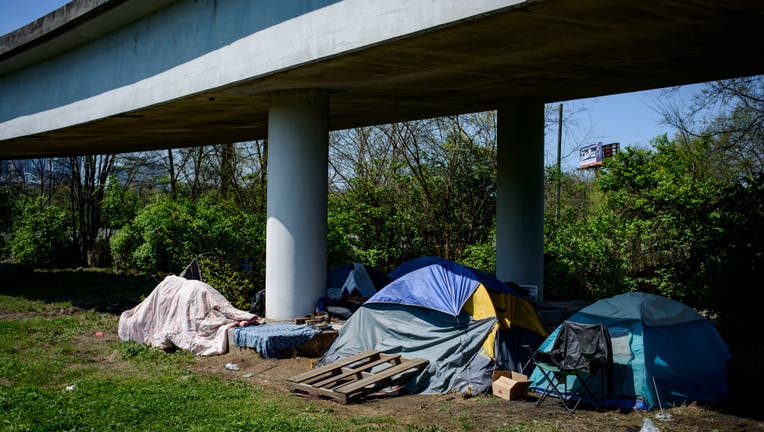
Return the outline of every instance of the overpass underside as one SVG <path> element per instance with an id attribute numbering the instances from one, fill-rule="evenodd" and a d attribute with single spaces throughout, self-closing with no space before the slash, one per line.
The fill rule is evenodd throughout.
<path id="1" fill-rule="evenodd" d="M 454 22 L 422 21 L 435 27 L 406 27 L 378 35 L 391 39 L 363 41 L 369 45 L 343 44 L 344 52 L 321 51 L 317 43 L 329 44 L 335 41 L 306 42 L 299 38 L 279 47 L 239 47 L 235 44 L 272 43 L 272 39 L 248 34 L 229 44 L 199 54 L 199 58 L 216 56 L 221 60 L 210 67 L 210 59 L 192 59 L 187 62 L 192 70 L 195 62 L 207 69 L 179 72 L 186 64 L 168 65 L 167 69 L 127 78 L 83 99 L 125 97 L 121 89 L 150 92 L 158 87 L 175 85 L 167 80 L 207 80 L 217 87 L 171 91 L 164 100 L 138 96 L 136 104 L 77 117 L 53 129 L 3 124 L 16 119 L 7 114 L 0 117 L 0 157 L 10 158 L 43 155 L 113 152 L 242 141 L 266 138 L 270 92 L 291 89 L 324 89 L 330 92 L 329 126 L 331 130 L 492 109 L 503 99 L 530 99 L 545 102 L 596 96 L 762 73 L 762 57 L 756 52 L 764 40 L 760 26 L 764 19 L 764 9 L 758 1 L 715 2 L 697 1 L 612 1 L 563 0 L 528 2 L 491 1 L 477 16 L 467 16 Z M 256 76 L 234 76 L 229 83 L 212 77 L 225 75 L 226 64 L 261 61 L 263 50 L 315 50 L 323 56 L 294 56 L 297 62 L 270 70 L 251 69 Z M 44 97 L 56 91 L 56 69 L 38 75 L 50 83 L 45 95 L 27 91 L 17 94 L 3 88 L 3 105 L 13 104 L 28 97 Z M 325 11 L 343 5 L 341 1 L 258 32 L 266 33 L 280 26 L 291 33 L 290 22 L 310 22 L 312 15 L 335 16 Z M 29 109 L 27 122 L 57 108 L 82 109 L 74 96 L 60 104 Z M 0 73 L 15 78 L 16 58 L 28 53 L 24 51 L 10 56 L 0 53 Z M 337 32 L 341 38 L 364 30 L 350 23 L 313 24 L 319 32 L 344 24 L 351 30 Z M 144 61 L 149 54 L 121 53 L 125 61 Z M 399 20 L 406 16 L 392 0 L 390 15 Z M 358 18 L 360 27 L 368 17 L 344 17 L 349 23 Z M 155 55 L 166 55 L 164 47 L 160 46 Z M 354 6 L 362 9 L 365 2 L 353 1 Z M 149 16 L 157 27 L 163 20 Z M 110 69 L 93 61 L 93 68 Z M 419 8 L 411 13 L 427 13 L 427 9 Z M 143 30 L 133 23 L 137 37 Z M 207 17 L 202 11 L 189 17 Z M 321 37 L 308 32 L 305 37 Z M 152 42 L 136 39 L 147 46 Z M 176 3 L 167 7 L 181 9 Z"/>
<path id="2" fill-rule="evenodd" d="M 289 318 L 308 313 L 324 287 L 326 258 L 326 183 L 327 133 L 331 130 L 498 108 L 497 245 L 497 275 L 503 279 L 543 287 L 543 103 L 764 73 L 759 47 L 764 45 L 764 10 L 758 1 L 709 2 L 705 1 L 483 0 L 464 1 L 356 0 L 315 0 L 303 2 L 124 0 L 76 0 L 35 25 L 0 38 L 0 159 L 130 151 L 269 139 L 267 258 L 267 311 L 272 318 Z"/>

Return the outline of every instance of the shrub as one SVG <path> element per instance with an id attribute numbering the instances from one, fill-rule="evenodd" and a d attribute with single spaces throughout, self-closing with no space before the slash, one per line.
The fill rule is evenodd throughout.
<path id="1" fill-rule="evenodd" d="M 608 217 L 597 215 L 588 219 L 555 227 L 551 223 L 546 224 L 545 259 L 545 281 L 546 299 L 586 299 L 593 300 L 618 294 L 628 290 L 623 282 L 624 273 L 623 264 L 615 250 L 610 235 L 613 230 L 609 228 Z M 555 231 L 553 236 L 551 230 Z"/>
<path id="2" fill-rule="evenodd" d="M 13 228 L 9 243 L 11 255 L 17 262 L 38 267 L 67 265 L 72 246 L 68 229 L 69 223 L 66 212 L 58 206 L 44 204 L 42 198 L 34 199 L 21 198 L 16 204 L 16 215 L 13 219 Z"/>
<path id="3" fill-rule="evenodd" d="M 199 259 L 202 279 L 217 290 L 236 308 L 245 310 L 249 309 L 254 294 L 259 285 L 256 279 L 257 274 L 247 268 L 237 267 L 221 258 L 209 256 L 204 256 Z"/>
<path id="4" fill-rule="evenodd" d="M 239 308 L 243 308 L 256 290 L 264 285 L 265 237 L 265 224 L 262 215 L 246 213 L 225 203 L 218 203 L 211 197 L 205 197 L 195 202 L 183 199 L 174 200 L 168 197 L 158 197 L 154 202 L 138 212 L 135 218 L 112 237 L 111 246 L 116 265 L 121 268 L 132 268 L 151 273 L 180 273 L 191 260 L 201 257 L 200 263 L 205 281 L 214 287 Z"/>
<path id="5" fill-rule="evenodd" d="M 489 243 L 483 243 L 470 245 L 466 247 L 459 261 L 463 264 L 480 270 L 490 274 L 495 273 L 496 263 L 496 249 L 495 240 Z"/>
<path id="6" fill-rule="evenodd" d="M 164 197 L 157 197 L 154 202 L 142 209 L 131 222 L 116 234 L 111 241 L 112 253 L 118 263 L 123 266 L 132 267 L 148 272 L 179 272 L 189 260 L 191 251 L 187 250 L 189 241 L 193 239 L 193 234 L 189 232 L 192 225 L 191 207 L 193 204 L 189 201 L 177 201 Z"/>

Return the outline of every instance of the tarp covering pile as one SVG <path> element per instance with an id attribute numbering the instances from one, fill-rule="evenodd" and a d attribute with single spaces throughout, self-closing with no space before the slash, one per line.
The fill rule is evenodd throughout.
<path id="1" fill-rule="evenodd" d="M 190 280 L 176 276 L 167 276 L 151 293 L 145 300 L 135 307 L 122 313 L 120 318 L 118 332 L 121 340 L 147 344 L 165 349 L 174 348 L 189 350 L 198 355 L 214 355 L 227 353 L 227 330 L 240 322 L 253 319 L 255 315 L 235 308 L 214 288 L 200 280 Z"/>
<path id="2" fill-rule="evenodd" d="M 728 348 L 713 324 L 685 304 L 657 295 L 635 292 L 619 295 L 598 301 L 571 316 L 568 321 L 590 324 L 603 324 L 608 327 L 612 342 L 614 398 L 605 401 L 606 405 L 626 408 L 651 409 L 659 406 L 659 401 L 663 406 L 695 401 L 716 402 L 723 400 L 727 395 L 728 390 L 726 365 L 731 355 Z M 545 389 L 545 379 L 540 370 L 534 370 L 530 378 L 535 388 Z M 543 343 L 539 349 L 546 351 L 550 350 L 560 326 Z M 571 388 L 579 384 L 572 376 L 567 384 Z M 602 384 L 595 381 L 595 387 Z"/>
<path id="3" fill-rule="evenodd" d="M 327 274 L 327 288 L 326 295 L 318 300 L 316 310 L 320 312 L 326 312 L 331 316 L 346 320 L 356 311 L 365 300 L 371 297 L 380 289 L 392 280 L 388 276 L 376 269 L 359 263 L 349 263 L 332 268 Z"/>
<path id="4" fill-rule="evenodd" d="M 387 275 L 373 267 L 364 265 L 360 263 L 347 263 L 333 268 L 327 272 L 327 289 L 338 288 L 348 295 L 358 295 L 367 298 L 371 297 L 380 289 L 387 285 L 391 280 Z"/>
<path id="5" fill-rule="evenodd" d="M 529 352 L 520 346 L 526 342 L 537 347 L 547 333 L 541 324 L 532 305 L 496 279 L 465 266 L 438 258 L 437 262 L 421 267 L 403 275 L 378 292 L 359 308 L 340 330 L 338 337 L 319 362 L 320 366 L 368 350 L 372 350 L 429 360 L 429 365 L 416 379 L 411 390 L 427 393 L 468 392 L 478 393 L 490 388 L 494 368 L 519 371 Z"/>

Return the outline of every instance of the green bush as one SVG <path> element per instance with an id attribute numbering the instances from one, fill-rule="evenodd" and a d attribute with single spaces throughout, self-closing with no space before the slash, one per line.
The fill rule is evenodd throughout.
<path id="1" fill-rule="evenodd" d="M 38 267 L 68 265 L 71 254 L 72 246 L 69 234 L 69 222 L 66 212 L 58 206 L 45 204 L 42 198 L 35 199 L 21 198 L 16 204 L 15 216 L 13 220 L 13 227 L 9 243 L 10 254 L 17 262 Z"/>
<path id="2" fill-rule="evenodd" d="M 760 289 L 760 281 L 764 279 L 764 173 L 759 173 L 756 177 L 744 179 L 720 192 L 719 210 L 722 215 L 720 225 L 721 227 L 708 249 L 715 252 L 707 254 L 704 264 L 709 288 L 709 297 L 706 308 L 718 315 L 720 330 L 729 342 L 750 343 L 751 318 L 759 313 L 759 302 L 750 300 L 758 297 Z"/>
<path id="3" fill-rule="evenodd" d="M 654 149 L 626 149 L 606 162 L 597 179 L 589 201 L 581 200 L 579 207 L 587 211 L 570 211 L 564 202 L 559 223 L 548 208 L 545 222 L 545 251 L 548 258 L 545 273 L 545 286 L 548 293 L 561 297 L 596 299 L 630 291 L 652 292 L 686 303 L 701 310 L 717 313 L 723 323 L 731 328 L 743 323 L 737 317 L 751 315 L 728 298 L 739 298 L 730 292 L 745 292 L 751 284 L 743 281 L 761 280 L 762 197 L 764 177 L 743 178 L 733 185 L 728 181 L 735 176 L 719 172 L 720 157 L 709 150 L 710 141 L 702 138 L 688 142 L 672 141 L 663 136 L 653 141 Z"/>
<path id="4" fill-rule="evenodd" d="M 545 271 L 544 282 L 547 299 L 586 299 L 593 300 L 621 293 L 628 289 L 623 283 L 624 270 L 623 263 L 614 252 L 614 247 L 610 236 L 609 218 L 603 216 L 593 216 L 585 220 L 556 226 L 551 223 L 546 223 L 545 260 Z"/>
<path id="5" fill-rule="evenodd" d="M 141 200 L 137 193 L 133 191 L 127 186 L 120 183 L 116 176 L 110 177 L 105 189 L 103 200 L 101 204 L 104 226 L 108 228 L 119 228 L 129 223 L 135 216 L 139 210 L 141 205 Z"/>
<path id="6" fill-rule="evenodd" d="M 262 215 L 245 213 L 226 203 L 215 202 L 214 197 L 204 197 L 196 201 L 159 196 L 153 202 L 138 212 L 134 219 L 111 237 L 111 247 L 116 265 L 121 268 L 133 268 L 150 273 L 170 273 L 179 274 L 189 262 L 195 258 L 202 257 L 201 264 L 204 279 L 238 307 L 243 308 L 256 290 L 264 285 L 265 224 Z"/>
<path id="7" fill-rule="evenodd" d="M 135 229 L 132 225 L 128 224 L 114 233 L 110 240 L 110 245 L 114 266 L 120 270 L 124 270 L 137 267 L 134 264 L 133 253 L 139 246 L 141 242 L 141 237 L 137 234 Z"/>
<path id="8" fill-rule="evenodd" d="M 380 269 L 391 269 L 402 262 L 425 254 L 418 223 L 411 218 L 410 206 L 403 203 L 394 196 L 392 192 L 381 187 L 361 185 L 346 193 L 330 195 L 328 205 L 328 227 L 329 253 L 328 260 L 330 266 L 356 261 Z"/>
<path id="9" fill-rule="evenodd" d="M 496 263 L 496 249 L 495 240 L 489 243 L 481 243 L 467 246 L 464 251 L 459 260 L 463 264 L 480 270 L 490 274 L 495 273 Z"/>
<path id="10" fill-rule="evenodd" d="M 217 290 L 233 305 L 239 309 L 245 310 L 249 309 L 252 300 L 255 292 L 262 284 L 258 282 L 257 276 L 260 274 L 236 266 L 218 257 L 204 256 L 199 259 L 202 278 L 205 282 L 213 287 Z"/>
<path id="11" fill-rule="evenodd" d="M 195 237 L 191 231 L 192 223 L 191 207 L 195 204 L 186 200 L 180 200 L 176 201 L 165 197 L 157 197 L 154 202 L 139 211 L 135 218 L 111 239 L 112 252 L 116 262 L 125 267 L 131 267 L 148 272 L 179 272 L 188 261 L 192 253 L 188 248 L 189 244 Z"/>

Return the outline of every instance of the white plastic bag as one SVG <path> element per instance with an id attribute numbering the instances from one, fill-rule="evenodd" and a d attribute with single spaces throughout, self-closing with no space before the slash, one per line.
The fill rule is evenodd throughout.
<path id="1" fill-rule="evenodd" d="M 640 430 L 640 432 L 660 432 L 660 431 L 649 418 L 645 417 L 644 416 L 643 423 L 643 424 Z"/>

